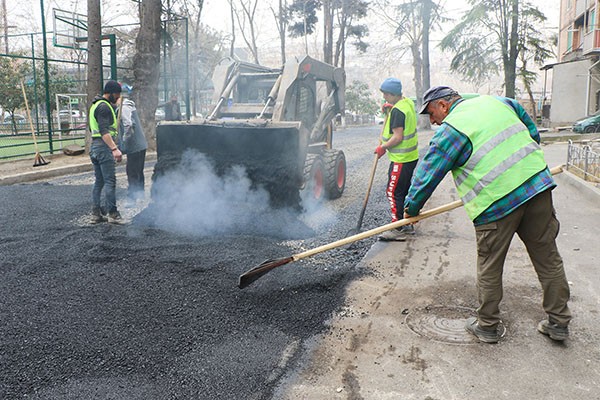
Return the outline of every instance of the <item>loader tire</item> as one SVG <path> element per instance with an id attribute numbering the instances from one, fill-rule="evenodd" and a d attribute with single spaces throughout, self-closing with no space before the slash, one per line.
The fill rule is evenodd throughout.
<path id="1" fill-rule="evenodd" d="M 325 166 L 323 160 L 319 154 L 308 154 L 307 157 L 304 168 L 304 183 L 301 192 L 301 197 L 303 202 L 317 203 L 322 201 L 325 197 L 324 176 L 325 178 Z"/>
<path id="2" fill-rule="evenodd" d="M 325 165 L 325 191 L 327 199 L 336 199 L 341 197 L 345 188 L 346 178 L 346 161 L 344 153 L 340 150 L 331 149 L 323 151 L 323 157 Z"/>

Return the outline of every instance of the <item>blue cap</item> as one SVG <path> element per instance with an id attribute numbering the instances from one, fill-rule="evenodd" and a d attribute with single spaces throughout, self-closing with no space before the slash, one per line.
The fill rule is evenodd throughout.
<path id="1" fill-rule="evenodd" d="M 402 84 L 400 80 L 396 78 L 391 77 L 384 80 L 379 89 L 383 92 L 389 93 L 393 95 L 399 96 L 402 95 Z"/>
<path id="2" fill-rule="evenodd" d="M 133 87 L 125 83 L 121 83 L 122 90 L 128 94 L 131 94 Z"/>
<path id="3" fill-rule="evenodd" d="M 425 114 L 427 106 L 428 106 L 429 102 L 442 98 L 452 95 L 458 95 L 457 91 L 448 86 L 436 86 L 431 88 L 426 91 L 423 97 L 423 104 L 418 114 Z"/>

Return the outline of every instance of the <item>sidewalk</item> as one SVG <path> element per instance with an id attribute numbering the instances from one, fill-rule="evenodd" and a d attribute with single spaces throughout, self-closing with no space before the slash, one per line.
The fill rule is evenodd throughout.
<path id="1" fill-rule="evenodd" d="M 0 186 L 44 180 L 62 176 L 87 172 L 91 172 L 93 168 L 88 154 L 84 154 L 75 156 L 68 156 L 61 153 L 52 155 L 43 155 L 43 158 L 51 163 L 41 166 L 33 167 L 34 161 L 34 157 L 18 160 L 0 162 Z M 151 161 L 156 160 L 156 152 L 146 154 L 146 161 Z"/>
<path id="2" fill-rule="evenodd" d="M 541 289 L 524 246 L 518 239 L 513 240 L 504 269 L 504 298 L 501 304 L 501 317 L 507 330 L 504 338 L 496 345 L 478 343 L 464 328 L 466 318 L 474 316 L 477 305 L 475 231 L 462 208 L 418 223 L 416 237 L 405 242 L 376 242 L 358 267 L 369 272 L 348 286 L 346 306 L 333 317 L 326 333 L 312 341 L 309 354 L 298 369 L 279 388 L 276 397 L 286 400 L 330 399 L 367 399 L 372 400 L 405 399 L 485 400 L 510 399 L 600 399 L 596 389 L 600 378 L 600 327 L 597 320 L 600 279 L 597 270 L 600 254 L 596 238 L 600 217 L 600 190 L 566 171 L 556 176 L 558 187 L 553 191 L 554 203 L 561 225 L 558 243 L 571 289 L 570 307 L 574 315 L 570 339 L 563 343 L 556 343 L 536 331 L 536 324 L 545 317 L 541 304 Z M 451 178 L 447 177 L 426 205 L 430 209 L 457 199 Z M 566 143 L 544 145 L 543 150 L 550 167 L 566 162 Z"/>

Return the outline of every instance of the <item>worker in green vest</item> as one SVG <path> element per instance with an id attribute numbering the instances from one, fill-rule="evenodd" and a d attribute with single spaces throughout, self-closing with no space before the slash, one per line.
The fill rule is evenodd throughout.
<path id="1" fill-rule="evenodd" d="M 414 103 L 411 99 L 403 96 L 401 80 L 391 77 L 383 81 L 380 88 L 385 101 L 393 106 L 385 119 L 380 145 L 374 151 L 380 158 L 387 153 L 390 162 L 388 170 L 388 181 L 386 193 L 391 209 L 391 221 L 395 222 L 403 217 L 403 205 L 418 158 L 418 142 L 416 128 L 416 115 Z M 407 239 L 407 235 L 414 235 L 414 227 L 410 225 L 384 232 L 378 239 L 388 241 L 403 241 Z"/>
<path id="2" fill-rule="evenodd" d="M 519 103 L 509 98 L 486 96 L 464 99 L 449 86 L 435 86 L 425 93 L 420 113 L 429 115 L 431 123 L 440 125 L 430 142 L 429 150 L 415 171 L 412 183 L 405 201 L 405 218 L 416 216 L 447 173 L 451 172 L 459 195 L 475 228 L 477 243 L 477 286 L 479 305 L 476 318 L 468 318 L 465 329 L 484 343 L 497 343 L 506 331 L 501 321 L 499 305 L 503 295 L 502 277 L 504 263 L 512 238 L 516 233 L 524 243 L 542 287 L 543 295 L 542 304 L 547 317 L 538 324 L 537 330 L 556 341 L 568 339 L 571 314 L 568 305 L 570 292 L 563 265 L 555 240 L 559 230 L 559 224 L 554 211 L 551 191 L 556 185 L 546 164 L 540 145 L 540 136 L 534 123 Z"/>
<path id="3" fill-rule="evenodd" d="M 89 128 L 91 132 L 92 140 L 90 148 L 90 158 L 94 167 L 95 179 L 92 194 L 92 210 L 91 223 L 97 223 L 107 221 L 114 224 L 121 224 L 126 223 L 117 209 L 116 198 L 116 162 L 122 161 L 122 154 L 117 145 L 118 125 L 117 116 L 114 108 L 117 104 L 121 94 L 121 87 L 118 82 L 110 80 L 104 86 L 103 95 L 95 97 L 89 110 Z M 101 196 L 104 190 L 105 207 L 102 207 Z"/>

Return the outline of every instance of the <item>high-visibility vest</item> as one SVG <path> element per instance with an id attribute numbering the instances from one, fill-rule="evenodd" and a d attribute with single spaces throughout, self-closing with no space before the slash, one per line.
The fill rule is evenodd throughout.
<path id="1" fill-rule="evenodd" d="M 492 96 L 481 96 L 460 102 L 442 121 L 468 137 L 473 147 L 471 155 L 464 165 L 452 171 L 456 187 L 468 215 L 473 220 L 495 202 L 510 193 L 536 174 L 547 168 L 542 149 L 531 136 L 527 127 L 519 118 L 511 106 Z"/>
<path id="2" fill-rule="evenodd" d="M 396 103 L 393 108 L 397 109 L 404 113 L 405 117 L 404 135 L 402 142 L 393 147 L 387 149 L 388 158 L 393 162 L 404 163 L 416 160 L 418 159 L 418 139 L 416 129 L 416 115 L 413 101 L 409 98 L 404 97 Z M 382 135 L 382 142 L 385 143 L 394 135 L 390 130 L 390 118 L 388 117 L 385 124 Z"/>
<path id="3" fill-rule="evenodd" d="M 112 137 L 116 137 L 118 132 L 117 121 L 116 115 L 114 109 L 106 99 L 100 99 L 93 103 L 89 111 L 89 128 L 92 134 L 92 138 L 98 138 L 102 136 L 99 130 L 99 126 L 98 122 L 95 117 L 95 112 L 97 108 L 102 102 L 106 103 L 111 111 L 113 118 L 113 122 L 109 128 L 109 132 Z"/>

